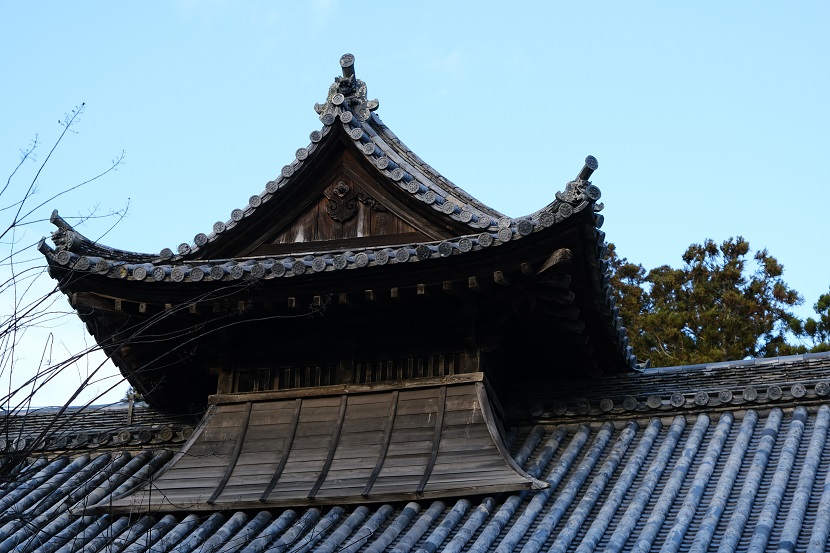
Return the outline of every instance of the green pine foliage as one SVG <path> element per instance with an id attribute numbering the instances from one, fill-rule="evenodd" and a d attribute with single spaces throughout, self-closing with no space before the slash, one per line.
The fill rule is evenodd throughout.
<path id="1" fill-rule="evenodd" d="M 649 358 L 653 366 L 672 366 L 830 350 L 830 293 L 822 295 L 814 307 L 819 318 L 798 319 L 792 309 L 803 302 L 801 296 L 783 280 L 783 266 L 766 249 L 752 252 L 748 241 L 739 236 L 718 244 L 711 239 L 690 246 L 682 256 L 683 264 L 679 269 L 666 265 L 648 270 L 619 256 L 613 244 L 609 244 L 609 266 L 619 308 L 635 353 L 642 362 Z"/>

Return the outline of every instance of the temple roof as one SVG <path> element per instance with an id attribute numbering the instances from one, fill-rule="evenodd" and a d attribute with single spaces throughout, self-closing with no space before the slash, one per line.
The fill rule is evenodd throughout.
<path id="1" fill-rule="evenodd" d="M 315 106 L 323 127 L 311 133 L 310 143 L 241 209 L 234 209 L 229 220 L 177 247 L 153 255 L 109 247 L 86 238 L 54 212 L 53 248 L 41 241 L 50 272 L 95 337 L 131 382 L 153 403 L 174 403 L 180 390 L 192 391 L 187 380 L 216 360 L 238 356 L 245 339 L 262 341 L 259 335 L 314 332 L 333 333 L 350 346 L 404 349 L 398 336 L 384 336 L 381 344 L 367 344 L 372 334 L 352 334 L 356 320 L 390 329 L 417 316 L 423 344 L 454 340 L 441 354 L 454 355 L 464 348 L 493 351 L 501 340 L 514 363 L 523 364 L 550 340 L 555 343 L 556 371 L 570 370 L 590 375 L 634 370 L 636 363 L 609 283 L 599 188 L 588 180 L 599 164 L 589 155 L 580 171 L 543 207 L 518 219 L 509 217 L 481 203 L 442 176 L 405 146 L 376 116 L 377 101 L 368 98 L 365 83 L 355 76 L 353 56 L 341 58 L 342 75 L 330 86 L 325 102 Z M 260 329 L 218 339 L 209 336 L 221 322 L 230 319 L 257 322 Z M 306 321 L 293 319 L 300 305 L 310 305 L 310 315 L 325 312 L 329 322 L 301 331 Z M 186 401 L 198 404 L 209 392 L 207 383 Z M 151 328 L 166 336 L 169 347 L 147 335 Z M 222 343 L 234 344 L 235 351 L 215 351 Z M 203 328 L 203 338 L 190 336 L 195 327 Z M 378 305 L 391 298 L 394 307 Z M 186 351 L 180 347 L 185 341 L 193 346 Z M 288 347 L 296 336 L 287 336 Z"/>
<path id="2" fill-rule="evenodd" d="M 592 214 L 601 210 L 600 190 L 587 180 L 598 165 L 596 159 L 589 155 L 582 171 L 549 205 L 523 217 L 511 218 L 480 202 L 435 171 L 400 141 L 374 112 L 379 102 L 367 99 L 365 83 L 355 77 L 353 56 L 346 54 L 340 59 L 344 77 L 337 77 L 329 90 L 325 103 L 314 105 L 324 127 L 311 133 L 310 144 L 297 150 L 295 160 L 283 167 L 278 177 L 268 182 L 264 191 L 251 197 L 246 207 L 233 210 L 229 221 L 217 221 L 209 234 L 198 233 L 191 242 L 184 242 L 175 249 L 166 248 L 157 254 L 133 252 L 109 247 L 86 238 L 54 212 L 51 220 L 58 228 L 53 235 L 56 251 L 42 242 L 41 247 L 51 266 L 133 281 L 197 283 L 203 281 L 230 281 L 242 279 L 272 279 L 321 272 L 438 259 L 501 245 L 548 229 L 586 210 L 598 228 L 602 225 L 602 216 Z M 441 231 L 412 242 L 375 250 L 362 248 L 326 248 L 326 241 L 307 241 L 306 250 L 279 257 L 255 255 L 256 245 L 251 240 L 263 239 L 256 227 L 274 224 L 273 219 L 285 214 L 290 193 L 303 184 L 303 175 L 317 164 L 325 163 L 324 150 L 332 149 L 339 139 L 348 141 L 351 151 L 358 151 L 383 184 L 409 199 L 409 205 L 420 205 Z M 342 208 L 337 197 L 330 199 L 330 211 Z M 238 246 L 238 236 L 252 233 Z"/>
<path id="3" fill-rule="evenodd" d="M 641 402 L 636 409 L 606 411 L 601 419 L 576 413 L 550 414 L 507 432 L 511 457 L 524 471 L 549 483 L 549 488 L 498 495 L 467 495 L 404 502 L 239 510 L 227 505 L 209 512 L 146 513 L 121 514 L 109 508 L 113 500 L 160 471 L 174 454 L 161 444 L 147 444 L 143 451 L 118 453 L 91 443 L 59 455 L 30 450 L 28 461 L 0 483 L 0 546 L 3 550 L 96 551 L 108 545 L 125 551 L 318 551 L 381 552 L 546 551 L 586 553 L 592 551 L 826 551 L 830 526 L 830 490 L 827 439 L 830 422 L 828 405 L 830 353 L 666 369 L 650 369 L 627 376 L 627 393 Z M 710 380 L 712 390 L 730 383 L 742 391 L 727 398 L 657 404 L 648 401 L 650 395 L 696 397 L 701 382 Z M 595 400 L 614 391 L 610 388 L 576 391 L 577 397 Z"/>

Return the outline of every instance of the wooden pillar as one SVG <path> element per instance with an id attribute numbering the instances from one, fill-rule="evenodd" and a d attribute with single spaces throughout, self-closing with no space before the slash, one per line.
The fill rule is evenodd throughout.
<path id="1" fill-rule="evenodd" d="M 468 348 L 462 353 L 461 362 L 461 372 L 464 373 L 479 372 L 481 369 L 481 353 L 479 348 Z"/>
<path id="2" fill-rule="evenodd" d="M 227 394 L 232 393 L 234 384 L 233 379 L 233 372 L 229 365 L 225 361 L 221 360 L 209 367 L 208 372 L 217 375 L 217 394 Z"/>
<path id="3" fill-rule="evenodd" d="M 354 351 L 346 351 L 344 350 L 342 354 L 337 368 L 336 381 L 337 384 L 342 384 L 353 383 L 355 378 L 355 356 Z"/>

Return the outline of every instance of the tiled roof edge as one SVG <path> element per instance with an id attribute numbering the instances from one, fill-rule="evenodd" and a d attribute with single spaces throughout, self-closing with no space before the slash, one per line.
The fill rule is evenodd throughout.
<path id="1" fill-rule="evenodd" d="M 648 369 L 614 379 L 604 388 L 593 385 L 583 386 L 573 380 L 561 383 L 560 390 L 534 404 L 512 409 L 510 416 L 520 420 L 545 420 L 549 421 L 592 418 L 603 420 L 609 417 L 654 416 L 711 411 L 821 404 L 830 400 L 830 374 L 827 370 L 830 359 L 830 352 L 818 353 L 654 369 Z M 746 380 L 746 372 L 760 365 L 769 369 L 770 373 L 759 373 L 757 378 L 750 381 Z M 691 383 L 682 385 L 686 378 L 694 378 Z"/>
<path id="2" fill-rule="evenodd" d="M 330 87 L 325 103 L 314 105 L 324 126 L 310 134 L 310 143 L 296 151 L 295 159 L 283 167 L 277 178 L 268 182 L 264 191 L 251 197 L 245 207 L 232 210 L 230 220 L 215 222 L 210 233 L 197 233 L 192 242 L 181 243 L 175 250 L 164 248 L 157 254 L 152 254 L 120 250 L 97 243 L 85 237 L 53 211 L 52 222 L 59 228 L 51 235 L 59 252 L 63 250 L 97 258 L 145 264 L 186 262 L 195 258 L 201 249 L 237 227 L 277 193 L 295 180 L 295 175 L 313 159 L 323 140 L 339 125 L 371 163 L 384 175 L 418 200 L 457 222 L 465 224 L 471 229 L 504 234 L 505 227 L 527 235 L 526 220 L 535 225 L 548 226 L 592 205 L 595 211 L 602 210 L 602 204 L 595 204 L 600 195 L 599 189 L 586 180 L 578 179 L 567 184 L 565 190 L 556 194 L 556 200 L 544 208 L 524 217 L 510 218 L 481 203 L 438 173 L 406 147 L 373 112 L 378 106 L 377 100 L 367 100 L 365 83 L 354 76 L 354 57 L 347 53 L 341 59 L 344 77 L 337 77 Z M 41 252 L 46 253 L 52 250 L 41 241 Z"/>
<path id="3" fill-rule="evenodd" d="M 683 365 L 664 367 L 655 367 L 643 369 L 642 373 L 654 375 L 668 373 L 698 371 L 702 371 L 753 366 L 778 365 L 805 361 L 830 359 L 830 351 L 826 352 L 808 353 L 785 356 L 758 358 L 753 358 L 741 360 L 733 360 L 701 364 Z"/>
<path id="4" fill-rule="evenodd" d="M 438 259 L 501 245 L 544 230 L 571 217 L 589 207 L 596 208 L 590 196 L 599 196 L 599 189 L 586 181 L 571 181 L 564 195 L 547 209 L 535 213 L 533 217 L 517 219 L 504 218 L 482 232 L 440 241 L 420 242 L 385 247 L 288 254 L 281 256 L 207 260 L 191 260 L 184 256 L 175 256 L 165 259 L 157 257 L 146 260 L 134 260 L 92 255 L 71 251 L 59 244 L 57 249 L 52 249 L 41 240 L 40 250 L 53 265 L 80 273 L 89 273 L 105 275 L 111 278 L 149 281 L 184 282 L 254 280 L 296 276 L 313 273 Z M 597 231 L 597 248 L 604 248 L 604 233 Z M 602 225 L 602 216 L 595 215 L 593 221 L 595 226 Z"/>
<path id="5" fill-rule="evenodd" d="M 9 454 L 44 452 L 81 451 L 117 448 L 139 448 L 171 445 L 181 443 L 191 435 L 198 420 L 196 416 L 163 414 L 146 405 L 119 403 L 104 405 L 58 407 L 38 407 L 0 413 L 0 420 L 3 424 L 3 430 L 0 434 L 0 455 Z M 74 420 L 84 420 L 88 425 L 55 426 L 55 420 L 67 421 Z"/>

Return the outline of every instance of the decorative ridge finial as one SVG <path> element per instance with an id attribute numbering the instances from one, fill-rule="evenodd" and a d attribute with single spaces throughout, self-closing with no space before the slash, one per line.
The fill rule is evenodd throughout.
<path id="1" fill-rule="evenodd" d="M 378 108 L 379 103 L 377 99 L 367 100 L 367 85 L 361 80 L 356 78 L 354 63 L 355 59 L 353 55 L 346 53 L 339 59 L 342 71 L 342 77 L 335 77 L 335 81 L 330 87 L 325 104 L 315 104 L 315 110 L 324 124 L 329 125 L 333 123 L 337 114 L 344 111 L 350 111 L 360 122 L 368 119 L 373 111 Z"/>
<path id="2" fill-rule="evenodd" d="M 341 69 L 342 67 L 343 78 L 349 79 L 355 77 L 354 64 L 355 59 L 353 55 L 349 53 L 342 55 L 340 61 Z"/>
<path id="3" fill-rule="evenodd" d="M 583 180 L 588 180 L 592 174 L 598 167 L 598 161 L 594 156 L 590 155 L 586 157 L 584 166 L 578 175 L 576 179 Z"/>

